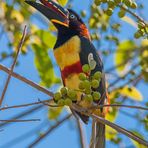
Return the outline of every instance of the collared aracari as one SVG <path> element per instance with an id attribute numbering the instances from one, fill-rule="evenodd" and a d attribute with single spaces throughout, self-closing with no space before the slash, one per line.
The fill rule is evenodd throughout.
<path id="1" fill-rule="evenodd" d="M 39 11 L 51 21 L 57 29 L 58 31 L 57 39 L 56 43 L 54 47 L 54 55 L 58 65 L 59 66 L 61 71 L 61 75 L 63 82 L 64 86 L 71 89 L 78 89 L 78 88 L 80 81 L 78 77 L 79 73 L 83 72 L 82 71 L 82 67 L 84 64 L 88 64 L 90 55 L 95 60 L 96 64 L 95 69 L 91 71 L 90 75 L 92 75 L 96 72 L 98 71 L 102 73 L 103 75 L 99 86 L 97 90 L 101 94 L 101 98 L 98 102 L 94 102 L 99 104 L 104 104 L 107 98 L 107 95 L 105 83 L 105 78 L 103 70 L 103 65 L 101 60 L 96 50 L 91 41 L 89 32 L 86 26 L 83 22 L 82 20 L 73 10 L 69 9 L 65 9 L 58 4 L 50 0 L 40 0 L 41 3 L 36 2 L 27 0 L 26 3 L 27 3 L 35 8 Z M 96 134 L 97 140 L 95 145 L 99 146 L 99 148 L 104 148 L 105 146 L 105 126 L 97 121 L 96 126 Z M 77 99 L 80 103 L 79 105 L 85 108 L 89 107 L 89 105 L 83 101 L 81 101 L 81 94 Z M 78 112 L 76 112 L 83 121 L 85 123 L 87 123 L 89 117 Z M 103 115 L 103 108 L 101 111 L 98 109 L 93 112 L 97 114 L 99 111 L 99 114 Z"/>

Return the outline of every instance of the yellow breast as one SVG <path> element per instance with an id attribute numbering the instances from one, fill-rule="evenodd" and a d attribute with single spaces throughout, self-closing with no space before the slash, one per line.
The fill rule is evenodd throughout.
<path id="1" fill-rule="evenodd" d="M 73 37 L 61 46 L 55 49 L 54 51 L 54 55 L 56 59 L 57 63 L 62 71 L 64 69 L 64 67 L 69 66 L 79 61 L 80 59 L 79 55 L 80 49 L 80 40 L 78 36 L 75 36 Z"/>

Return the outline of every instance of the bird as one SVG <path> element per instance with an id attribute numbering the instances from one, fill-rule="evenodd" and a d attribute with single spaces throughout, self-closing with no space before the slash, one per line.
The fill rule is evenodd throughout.
<path id="1" fill-rule="evenodd" d="M 82 71 L 82 66 L 89 63 L 89 62 L 92 58 L 94 62 L 95 60 L 95 68 L 91 71 L 90 75 L 92 75 L 96 72 L 98 71 L 102 73 L 100 84 L 97 90 L 101 95 L 101 97 L 99 101 L 94 103 L 101 105 L 105 103 L 108 98 L 106 87 L 105 76 L 103 68 L 103 64 L 101 59 L 96 49 L 91 40 L 90 34 L 88 29 L 87 28 L 87 27 L 83 21 L 77 13 L 71 9 L 68 9 L 64 8 L 59 4 L 51 0 L 38 0 L 41 2 L 37 2 L 28 0 L 25 2 L 33 7 L 43 14 L 48 20 L 52 22 L 57 29 L 57 40 L 54 46 L 53 52 L 57 63 L 60 69 L 62 81 L 63 81 L 63 85 L 71 89 L 78 89 L 80 81 L 78 76 Z M 102 124 L 98 122 L 97 121 L 95 125 L 96 127 L 96 131 L 95 131 L 97 139 L 95 143 L 99 148 L 105 148 L 105 125 Z M 89 119 L 89 116 L 87 116 L 79 112 L 75 111 L 72 111 L 81 118 L 83 122 L 87 124 Z M 83 101 L 81 102 L 81 96 L 80 96 L 76 99 L 82 103 L 79 104 L 83 107 L 87 107 L 87 106 Z M 100 115 L 104 117 L 103 109 L 102 109 L 98 111 L 103 113 Z"/>

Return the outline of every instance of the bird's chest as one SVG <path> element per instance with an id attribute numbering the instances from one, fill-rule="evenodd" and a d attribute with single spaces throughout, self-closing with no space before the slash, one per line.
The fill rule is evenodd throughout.
<path id="1" fill-rule="evenodd" d="M 54 55 L 58 65 L 59 65 L 60 69 L 62 70 L 67 67 L 72 65 L 80 61 L 80 55 L 79 57 L 80 47 L 80 41 L 79 37 L 75 36 L 74 36 L 62 45 L 59 47 L 55 49 L 54 50 Z"/>
<path id="2" fill-rule="evenodd" d="M 78 73 L 82 72 L 82 66 L 80 61 L 80 57 L 79 54 L 81 46 L 79 37 L 75 36 L 73 37 L 61 46 L 55 49 L 54 50 L 54 55 L 58 65 L 60 68 L 63 81 L 66 86 L 73 89 L 77 89 L 79 84 Z"/>

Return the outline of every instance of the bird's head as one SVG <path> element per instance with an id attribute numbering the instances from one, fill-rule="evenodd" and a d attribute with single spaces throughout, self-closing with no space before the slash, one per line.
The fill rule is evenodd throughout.
<path id="1" fill-rule="evenodd" d="M 66 9 L 51 0 L 38 0 L 42 3 L 39 3 L 34 1 L 26 0 L 25 2 L 32 6 L 39 11 L 51 21 L 55 26 L 58 30 L 58 32 L 63 33 L 63 34 L 70 33 L 72 35 L 76 35 L 83 36 L 90 39 L 89 33 L 87 28 L 86 26 L 81 19 L 74 11 L 70 9 Z"/>

